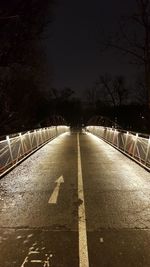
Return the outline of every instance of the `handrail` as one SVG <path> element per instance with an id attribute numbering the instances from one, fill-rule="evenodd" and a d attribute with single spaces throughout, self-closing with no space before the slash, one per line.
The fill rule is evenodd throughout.
<path id="1" fill-rule="evenodd" d="M 119 150 L 131 158 L 143 167 L 150 171 L 150 136 L 146 134 L 144 134 L 126 131 L 118 129 L 100 126 L 86 126 L 86 131 L 91 133 L 99 137 Z"/>
<path id="2" fill-rule="evenodd" d="M 20 162 L 35 151 L 54 138 L 65 132 L 69 131 L 69 127 L 65 126 L 52 126 L 50 127 L 37 129 L 25 132 L 22 132 L 15 134 L 8 135 L 0 141 L 0 178 Z"/>

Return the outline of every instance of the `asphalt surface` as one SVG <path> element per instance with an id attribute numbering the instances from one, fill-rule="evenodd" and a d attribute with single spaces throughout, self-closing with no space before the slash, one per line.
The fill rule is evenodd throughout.
<path id="1" fill-rule="evenodd" d="M 90 267 L 150 267 L 150 174 L 145 170 L 109 145 L 91 134 L 79 133 L 74 132 L 61 135 L 43 147 L 0 180 L 0 267 L 88 267 L 86 262 L 81 253 L 79 247 L 79 243 L 82 236 L 79 232 L 83 230 L 87 237 L 87 243 L 88 261 Z M 79 197 L 80 192 L 78 183 L 79 175 L 78 164 L 79 154 L 77 134 L 79 137 L 83 185 L 85 212 L 86 219 L 85 224 L 85 229 L 79 228 L 79 208 L 83 205 L 83 201 Z M 56 183 L 59 177 L 63 177 L 64 182 L 60 183 Z M 55 199 L 56 203 L 51 202 L 52 195 Z"/>

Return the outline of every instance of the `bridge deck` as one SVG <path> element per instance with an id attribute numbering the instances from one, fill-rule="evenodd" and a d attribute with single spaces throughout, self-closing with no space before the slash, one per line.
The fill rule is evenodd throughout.
<path id="1" fill-rule="evenodd" d="M 8 174 L 0 180 L 0 266 L 5 267 L 30 267 L 34 266 L 75 267 L 79 266 L 82 267 L 97 267 L 146 267 L 150 266 L 150 174 L 145 170 L 109 145 L 97 138 L 89 134 L 68 133 L 60 136 L 46 145 Z M 82 243 L 82 239 L 87 238 L 87 242 Z"/>

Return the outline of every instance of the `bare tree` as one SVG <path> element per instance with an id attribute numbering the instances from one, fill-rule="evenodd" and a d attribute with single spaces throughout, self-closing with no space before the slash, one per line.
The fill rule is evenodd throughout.
<path id="1" fill-rule="evenodd" d="M 147 90 L 147 104 L 150 109 L 150 0 L 135 0 L 135 12 L 129 16 L 122 17 L 119 24 L 119 28 L 115 35 L 112 36 L 105 39 L 102 43 L 105 47 L 109 48 L 113 48 L 119 50 L 125 55 L 130 55 L 132 60 L 131 59 L 131 63 L 138 65 L 143 67 L 144 71 L 144 77 L 145 87 Z"/>
<path id="2" fill-rule="evenodd" d="M 90 106 L 95 107 L 96 106 L 96 102 L 97 102 L 99 98 L 98 93 L 97 85 L 94 85 L 93 87 L 86 90 L 85 93 L 86 93 L 86 97 L 87 101 Z"/>
<path id="3" fill-rule="evenodd" d="M 139 104 L 140 105 L 146 106 L 147 102 L 147 91 L 146 89 L 144 80 L 142 75 L 138 75 L 138 76 L 135 82 L 136 89 L 135 96 L 135 102 Z"/>
<path id="4" fill-rule="evenodd" d="M 100 76 L 98 81 L 97 82 L 97 86 L 99 89 L 99 90 L 103 96 L 103 101 L 104 101 L 108 104 L 113 105 L 114 108 L 119 107 L 124 104 L 125 104 L 127 100 L 128 90 L 125 81 L 124 77 L 122 76 L 111 77 L 111 75 L 107 74 Z"/>

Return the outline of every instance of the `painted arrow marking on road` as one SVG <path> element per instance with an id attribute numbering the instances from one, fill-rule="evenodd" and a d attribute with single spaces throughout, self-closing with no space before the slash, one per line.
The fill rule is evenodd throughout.
<path id="1" fill-rule="evenodd" d="M 61 176 L 55 181 L 56 185 L 55 188 L 48 202 L 50 204 L 56 204 L 57 202 L 58 197 L 60 189 L 61 184 L 64 183 L 64 179 L 63 176 Z"/>

